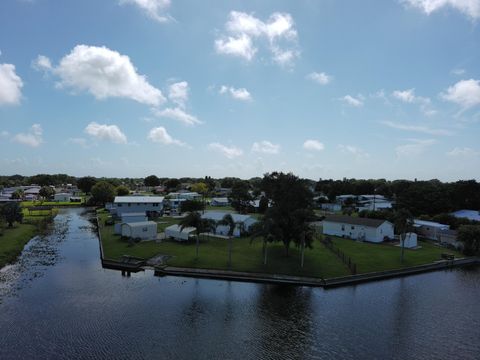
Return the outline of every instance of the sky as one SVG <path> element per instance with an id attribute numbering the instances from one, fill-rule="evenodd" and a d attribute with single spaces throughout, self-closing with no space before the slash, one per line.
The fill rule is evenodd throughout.
<path id="1" fill-rule="evenodd" d="M 271 171 L 291 172 L 310 179 L 333 178 L 439 179 L 445 181 L 480 178 L 480 0 L 289 0 L 236 1 L 140 0 L 1 0 L 0 5 L 0 174 L 68 173 L 75 176 L 142 177 L 152 174 L 162 177 L 255 177 Z"/>

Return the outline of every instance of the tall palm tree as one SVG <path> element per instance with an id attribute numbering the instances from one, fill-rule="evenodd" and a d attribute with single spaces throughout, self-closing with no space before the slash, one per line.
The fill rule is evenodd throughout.
<path id="1" fill-rule="evenodd" d="M 199 244 L 199 237 L 200 233 L 211 231 L 215 227 L 215 222 L 211 220 L 207 219 L 203 219 L 200 213 L 195 211 L 196 212 L 191 212 L 181 220 L 179 224 L 180 226 L 180 230 L 182 230 L 186 227 L 192 227 L 196 228 L 196 257 L 198 260 Z"/>
<path id="2" fill-rule="evenodd" d="M 401 247 L 401 263 L 405 262 L 404 261 L 404 248 L 406 236 L 406 232 L 410 229 L 413 222 L 413 216 L 409 211 L 405 209 L 401 209 L 396 213 L 394 223 L 395 221 L 395 227 L 397 231 L 400 235 Z"/>
<path id="3" fill-rule="evenodd" d="M 263 264 L 266 265 L 267 263 L 267 253 L 268 247 L 267 249 L 268 242 L 273 242 L 278 235 L 279 229 L 275 224 L 275 222 L 270 218 L 263 217 L 257 222 L 251 226 L 252 235 L 251 236 L 252 241 L 258 237 L 262 237 L 263 245 L 262 250 L 263 260 Z"/>
<path id="4" fill-rule="evenodd" d="M 234 220 L 231 214 L 227 214 L 217 223 L 220 225 L 225 225 L 229 227 L 228 236 L 228 266 L 231 267 L 231 260 L 232 246 L 232 242 L 233 234 L 237 225 Z"/>

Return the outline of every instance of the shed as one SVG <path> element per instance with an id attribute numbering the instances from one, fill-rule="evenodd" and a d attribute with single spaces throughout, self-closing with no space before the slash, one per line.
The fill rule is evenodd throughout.
<path id="1" fill-rule="evenodd" d="M 185 241 L 189 240 L 191 236 L 193 236 L 197 228 L 193 227 L 186 227 L 182 229 L 181 230 L 181 226 L 175 224 L 165 228 L 165 237 L 168 238 L 172 238 L 178 241 Z"/>
<path id="2" fill-rule="evenodd" d="M 136 238 L 140 238 L 142 240 L 152 240 L 157 238 L 157 223 L 152 221 L 143 221 L 145 222 L 123 223 L 121 226 L 121 235 L 124 236 L 136 239 Z"/>
<path id="3" fill-rule="evenodd" d="M 418 246 L 417 238 L 417 234 L 415 233 L 410 232 L 405 234 L 405 239 L 403 240 L 402 238 L 400 241 L 400 245 L 401 247 L 403 242 L 403 248 L 414 248 Z"/>

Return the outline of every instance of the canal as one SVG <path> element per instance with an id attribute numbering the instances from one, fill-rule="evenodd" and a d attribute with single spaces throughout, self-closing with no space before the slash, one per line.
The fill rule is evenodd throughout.
<path id="1" fill-rule="evenodd" d="M 96 359 L 101 358 L 130 359 L 418 359 L 480 359 L 480 272 L 479 268 L 442 271 L 328 290 L 304 287 L 282 287 L 270 285 L 170 277 L 156 278 L 151 270 L 124 277 L 118 271 L 102 269 L 99 257 L 98 239 L 88 214 L 80 209 L 65 209 L 57 216 L 51 234 L 31 240 L 17 263 L 0 270 L 0 359 Z"/>

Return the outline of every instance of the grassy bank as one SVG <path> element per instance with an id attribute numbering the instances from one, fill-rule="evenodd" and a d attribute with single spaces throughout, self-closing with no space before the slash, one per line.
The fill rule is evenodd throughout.
<path id="1" fill-rule="evenodd" d="M 37 226 L 30 224 L 17 224 L 12 228 L 7 227 L 0 231 L 1 236 L 0 237 L 0 268 L 14 261 L 22 251 L 26 243 L 33 237 L 37 234 Z"/>

